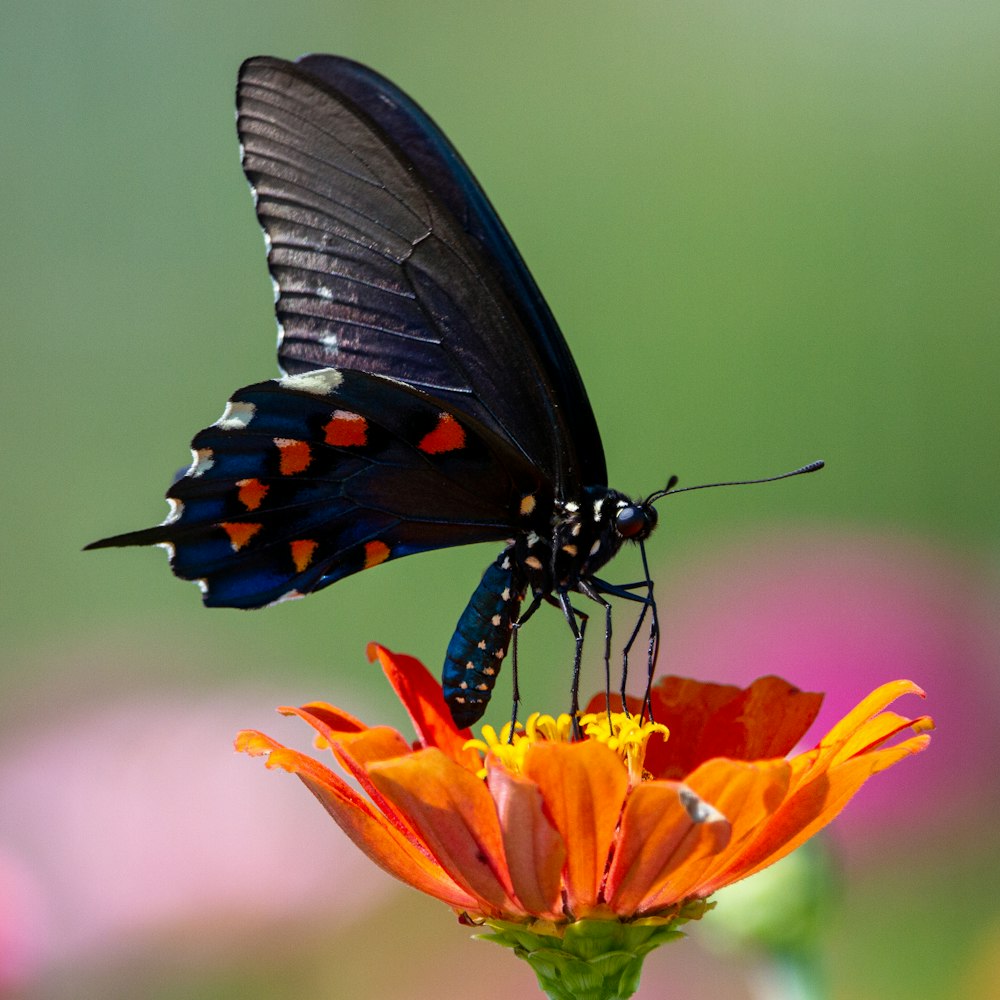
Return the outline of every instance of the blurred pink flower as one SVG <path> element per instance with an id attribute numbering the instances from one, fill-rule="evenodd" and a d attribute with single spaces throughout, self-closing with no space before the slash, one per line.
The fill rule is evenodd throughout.
<path id="1" fill-rule="evenodd" d="M 46 966 L 101 960 L 186 927 L 195 929 L 199 953 L 221 949 L 271 922 L 318 914 L 329 929 L 339 918 L 358 919 L 393 891 L 394 882 L 372 871 L 346 838 L 331 839 L 327 825 L 317 821 L 311 802 L 282 784 L 272 790 L 263 809 L 258 772 L 232 751 L 230 733 L 249 717 L 265 718 L 276 696 L 269 690 L 237 693 L 150 693 L 85 705 L 48 705 L 48 714 L 21 720 L 25 725 L 0 727 L 0 956 L 0 986 Z"/>
<path id="2" fill-rule="evenodd" d="M 690 566 L 669 565 L 656 574 L 664 635 L 660 669 L 743 684 L 762 674 L 777 673 L 804 689 L 828 692 L 816 724 L 823 731 L 872 685 L 901 675 L 915 679 L 933 700 L 938 734 L 934 753 L 923 756 L 872 795 L 861 794 L 837 827 L 838 839 L 860 847 L 859 831 L 869 834 L 919 816 L 923 835 L 954 821 L 956 809 L 979 813 L 990 803 L 1000 808 L 1000 787 L 994 777 L 1000 754 L 996 723 L 1000 700 L 1000 588 L 987 569 L 942 547 L 890 535 L 827 528 L 762 536 L 721 549 L 707 559 L 702 551 Z"/>
<path id="3" fill-rule="evenodd" d="M 40 887 L 26 868 L 11 856 L 4 854 L 0 849 L 0 996 L 30 980 L 42 962 L 42 912 L 43 906 Z"/>

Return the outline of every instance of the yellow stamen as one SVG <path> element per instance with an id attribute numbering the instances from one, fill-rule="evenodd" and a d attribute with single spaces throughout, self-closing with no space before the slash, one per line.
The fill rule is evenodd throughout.
<path id="1" fill-rule="evenodd" d="M 499 733 L 489 724 L 481 726 L 481 739 L 471 739 L 463 746 L 481 754 L 484 759 L 491 756 L 511 773 L 521 773 L 526 750 L 535 742 L 573 742 L 572 717 L 566 713 L 555 717 L 535 712 L 530 715 L 523 726 L 518 722 L 512 736 L 510 723 L 504 724 Z M 659 732 L 667 739 L 669 732 L 666 726 L 621 713 L 587 713 L 580 717 L 580 728 L 585 738 L 601 742 L 618 753 L 628 768 L 630 785 L 637 785 L 643 779 L 643 766 L 647 743 L 652 733 Z M 485 766 L 477 772 L 480 777 L 485 777 L 487 772 Z"/>
<path id="2" fill-rule="evenodd" d="M 580 718 L 581 729 L 589 739 L 598 739 L 620 755 L 628 768 L 630 785 L 636 785 L 642 781 L 644 773 L 643 767 L 648 740 L 655 733 L 661 733 L 665 739 L 669 737 L 669 730 L 665 725 L 642 720 L 638 717 L 619 712 L 587 713 Z"/>

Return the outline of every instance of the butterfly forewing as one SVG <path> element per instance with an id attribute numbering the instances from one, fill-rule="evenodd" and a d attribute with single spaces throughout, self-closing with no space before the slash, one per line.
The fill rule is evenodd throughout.
<path id="1" fill-rule="evenodd" d="M 258 216 L 269 240 L 269 265 L 278 290 L 276 310 L 283 333 L 278 355 L 287 372 L 335 365 L 386 374 L 427 390 L 503 434 L 553 482 L 557 493 L 575 493 L 584 480 L 605 481 L 603 454 L 590 406 L 566 345 L 509 238 L 469 171 L 428 117 L 379 76 L 332 57 L 311 57 L 303 64 L 323 69 L 322 79 L 280 60 L 257 58 L 243 64 L 238 91 L 238 122 L 247 176 L 256 194 Z M 335 89 L 340 77 L 350 80 L 350 96 Z"/>
<path id="2" fill-rule="evenodd" d="M 526 334 L 533 340 L 552 392 L 558 398 L 572 436 L 582 483 L 601 484 L 607 481 L 604 454 L 597 425 L 574 359 L 549 308 L 509 234 L 477 180 L 453 145 L 421 107 L 399 88 L 372 69 L 348 59 L 321 54 L 303 57 L 297 63 L 367 114 L 406 157 L 425 186 L 444 204 L 465 231 L 486 251 Z"/>

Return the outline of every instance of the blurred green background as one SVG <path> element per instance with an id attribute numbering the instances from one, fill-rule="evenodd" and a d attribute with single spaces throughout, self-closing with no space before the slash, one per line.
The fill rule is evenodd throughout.
<path id="1" fill-rule="evenodd" d="M 133 866 L 101 870 L 104 885 L 205 862 L 203 855 L 159 859 L 145 838 L 176 825 L 199 843 L 240 844 L 248 828 L 303 792 L 243 760 L 255 796 L 203 828 L 185 783 L 246 724 L 289 735 L 269 714 L 275 702 L 327 698 L 372 720 L 391 703 L 362 652 L 369 639 L 419 656 L 436 670 L 456 619 L 494 549 L 453 550 L 389 564 L 309 599 L 258 613 L 203 610 L 195 589 L 173 579 L 158 551 L 79 552 L 88 540 L 160 521 L 163 489 L 188 459 L 187 440 L 217 417 L 233 389 L 275 374 L 272 292 L 232 125 L 235 72 L 246 55 L 333 51 L 373 65 L 426 106 L 469 162 L 516 240 L 568 337 L 602 427 L 613 486 L 642 495 L 677 473 L 685 483 L 773 474 L 822 456 L 830 467 L 818 476 L 753 490 L 698 493 L 666 504 L 650 550 L 662 594 L 676 593 L 709 553 L 751 582 L 753 567 L 724 555 L 750 538 L 802 538 L 791 565 L 810 560 L 812 536 L 900 540 L 930 547 L 965 591 L 990 609 L 1000 548 L 1000 281 L 1000 5 L 983 2 L 681 2 L 449 4 L 372 0 L 142 4 L 7 1 L 0 13 L 0 123 L 5 237 L 3 407 L 3 648 L 0 751 L 9 779 L 0 808 L 0 990 L 18 996 L 274 997 L 455 995 L 491 976 L 495 995 L 532 987 L 529 972 L 468 937 L 443 908 L 382 886 L 352 919 L 334 871 L 302 909 L 263 916 L 229 889 L 158 920 L 124 908 L 89 944 L 61 949 L 57 918 L 101 922 L 87 905 L 92 842 L 77 834 L 74 817 Z M 1000 872 L 981 800 L 951 826 L 929 800 L 913 800 L 891 848 L 848 880 L 826 944 L 835 997 L 945 997 L 1000 964 L 1000 914 L 988 885 Z M 524 693 L 530 705 L 563 708 L 570 645 L 555 614 L 527 632 Z M 667 996 L 674 969 L 712 982 L 715 997 L 745 997 L 748 965 L 684 943 L 655 957 L 663 985 L 639 995 Z M 986 666 L 970 680 L 959 653 L 940 671 L 945 686 L 996 707 L 989 625 L 971 638 Z M 288 849 L 261 862 L 307 882 L 316 854 Z M 101 801 L 64 808 L 75 773 L 104 783 Z M 126 776 L 150 794 L 126 825 L 114 788 Z M 338 858 L 340 834 L 308 803 L 301 819 Z M 205 712 L 194 759 L 189 706 L 239 703 L 240 711 Z M 992 741 L 968 767 L 993 789 Z M 140 724 L 148 705 L 160 712 L 156 738 Z M 3 906 L 13 971 L 3 980 Z M 960 727 L 937 737 L 958 750 L 968 733 Z M 632 579 L 637 565 L 625 556 L 614 577 Z M 162 722 L 167 702 L 188 727 Z M 138 728 L 114 722 L 124 705 Z"/>

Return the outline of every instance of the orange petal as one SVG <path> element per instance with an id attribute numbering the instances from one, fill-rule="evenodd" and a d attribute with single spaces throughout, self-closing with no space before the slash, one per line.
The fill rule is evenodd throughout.
<path id="1" fill-rule="evenodd" d="M 934 728 L 933 722 L 927 715 L 911 719 L 886 710 L 866 723 L 854 734 L 846 740 L 832 759 L 831 766 L 853 757 L 876 749 L 901 732 L 911 728 L 916 732 L 922 732 Z"/>
<path id="2" fill-rule="evenodd" d="M 910 681 L 900 680 L 882 685 L 870 694 L 832 728 L 816 747 L 819 752 L 820 764 L 825 758 L 836 756 L 844 745 L 860 729 L 890 704 L 905 694 L 916 694 L 921 697 L 925 697 L 924 691 Z"/>
<path id="3" fill-rule="evenodd" d="M 511 899 L 513 891 L 506 868 L 501 830 L 494 802 L 484 782 L 436 748 L 428 748 L 408 755 L 372 765 L 368 772 L 378 789 L 414 827 L 435 858 L 456 883 L 481 900 L 481 908 L 496 915 L 521 912 Z"/>
<path id="4" fill-rule="evenodd" d="M 729 837 L 729 823 L 721 814 L 697 798 L 692 791 L 679 782 L 649 781 L 634 788 L 626 801 L 614 856 L 606 881 L 605 895 L 611 908 L 622 918 L 648 911 L 647 903 L 662 890 L 676 868 L 694 854 L 713 855 L 724 847 Z M 663 905 L 668 905 L 676 900 L 670 899 Z"/>
<path id="5" fill-rule="evenodd" d="M 283 706 L 277 710 L 286 715 L 298 715 L 314 726 L 313 719 L 321 723 L 327 728 L 336 732 L 361 732 L 368 728 L 363 722 L 352 715 L 337 707 L 325 702 L 311 702 L 297 709 Z"/>
<path id="6" fill-rule="evenodd" d="M 716 759 L 705 763 L 689 776 L 686 782 L 698 796 L 721 812 L 731 823 L 730 843 L 716 855 L 705 854 L 693 855 L 683 863 L 665 886 L 677 900 L 693 896 L 705 897 L 709 894 L 705 887 L 713 873 L 728 866 L 732 857 L 782 805 L 790 783 L 792 768 L 786 760 L 751 762 Z"/>
<path id="7" fill-rule="evenodd" d="M 345 759 L 349 757 L 353 764 L 363 767 L 379 761 L 406 755 L 412 753 L 412 749 L 397 731 L 387 726 L 378 726 L 357 734 L 341 734 L 333 736 L 331 744 L 339 759 L 342 754 Z"/>
<path id="8" fill-rule="evenodd" d="M 793 790 L 786 801 L 762 826 L 755 836 L 743 845 L 736 855 L 727 859 L 726 867 L 712 874 L 710 881 L 711 891 L 761 870 L 788 854 L 818 832 L 836 817 L 870 776 L 923 749 L 929 742 L 929 736 L 919 735 L 901 743 L 853 758 Z"/>
<path id="9" fill-rule="evenodd" d="M 355 779 L 377 808 L 404 834 L 412 835 L 412 829 L 407 821 L 383 795 L 372 781 L 368 769 L 369 764 L 406 755 L 413 752 L 399 733 L 390 727 L 380 726 L 357 733 L 336 733 L 314 724 L 339 763 Z M 304 713 L 303 718 L 309 719 Z"/>
<path id="10" fill-rule="evenodd" d="M 561 890 L 561 874 L 566 855 L 565 844 L 544 815 L 541 793 L 535 783 L 492 764 L 489 768 L 488 787 L 495 802 L 503 836 L 504 848 L 513 889 L 524 909 L 536 917 L 559 919 L 562 915 Z"/>
<path id="11" fill-rule="evenodd" d="M 522 773 L 539 786 L 550 821 L 564 841 L 568 852 L 565 879 L 569 910 L 578 919 L 598 906 L 598 897 L 628 786 L 626 769 L 619 757 L 606 746 L 592 740 L 574 744 L 536 743 L 526 751 Z"/>
<path id="12" fill-rule="evenodd" d="M 475 751 L 465 749 L 464 744 L 472 736 L 469 729 L 458 730 L 453 722 L 439 683 L 417 659 L 401 654 L 396 654 L 372 642 L 368 647 L 369 660 L 378 659 L 386 676 L 410 716 L 422 746 L 438 748 L 474 773 L 481 769 L 481 760 Z"/>
<path id="13" fill-rule="evenodd" d="M 377 807 L 404 833 L 410 833 L 407 823 L 383 797 L 371 782 L 366 767 L 369 763 L 413 752 L 400 734 L 390 727 L 382 726 L 367 728 L 352 717 L 324 703 L 313 703 L 300 709 L 285 706 L 279 710 L 284 714 L 301 718 L 314 728 L 319 735 L 320 745 L 331 749 L 340 764 L 355 778 Z M 340 730 L 332 727 L 345 726 Z"/>
<path id="14" fill-rule="evenodd" d="M 324 806 L 330 815 L 353 842 L 381 868 L 402 881 L 458 909 L 475 909 L 476 900 L 456 885 L 433 859 L 415 843 L 402 834 L 338 776 L 308 756 L 286 748 L 258 732 L 246 731 L 237 736 L 236 748 L 253 755 L 268 754 L 267 767 L 280 767 L 298 776 Z"/>
<path id="15" fill-rule="evenodd" d="M 362 765 L 412 752 L 411 747 L 394 728 L 383 726 L 337 729 L 337 724 L 343 724 L 350 718 L 326 711 L 327 706 L 319 706 L 312 704 L 301 708 L 283 707 L 280 711 L 285 715 L 299 717 L 310 725 L 320 736 L 322 745 L 336 746 L 344 750 L 352 759 L 352 765 Z"/>

